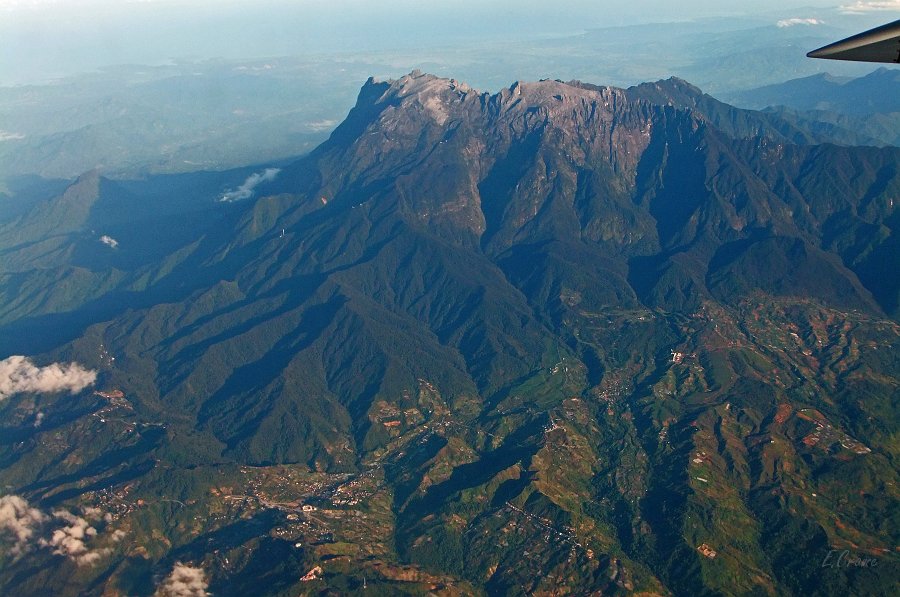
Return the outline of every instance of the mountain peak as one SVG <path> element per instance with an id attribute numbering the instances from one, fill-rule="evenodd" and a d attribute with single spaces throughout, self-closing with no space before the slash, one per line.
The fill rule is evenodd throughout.
<path id="1" fill-rule="evenodd" d="M 386 194 L 387 203 L 401 205 L 403 210 L 434 229 L 449 227 L 455 239 L 461 230 L 474 241 L 506 246 L 524 225 L 556 227 L 538 208 L 554 183 L 546 174 L 547 168 L 577 179 L 578 164 L 586 161 L 609 173 L 608 183 L 623 192 L 635 186 L 637 165 L 650 141 L 652 128 L 663 118 L 643 102 L 630 101 L 624 89 L 545 79 L 534 82 L 518 81 L 494 94 L 482 93 L 461 82 L 415 71 L 396 80 L 367 82 L 353 111 L 320 152 L 328 157 L 322 180 L 337 180 L 359 175 L 371 185 L 370 177 L 379 171 L 403 190 Z M 492 185 L 509 171 L 525 178 L 519 181 L 527 193 Z M 678 117 L 689 131 L 693 122 L 688 114 Z M 327 187 L 316 196 L 336 194 L 336 188 Z M 330 168 L 340 162 L 340 171 Z"/>
<path id="2" fill-rule="evenodd" d="M 466 94 L 474 91 L 472 87 L 465 83 L 454 79 L 442 78 L 416 69 L 398 79 L 389 79 L 381 82 L 371 77 L 367 82 L 367 86 L 387 86 L 383 96 L 399 99 L 414 97 L 435 96 L 450 92 Z"/>
<path id="3" fill-rule="evenodd" d="M 614 96 L 625 98 L 624 90 L 613 87 L 592 85 L 578 81 L 564 82 L 560 80 L 544 79 L 537 81 L 516 81 L 508 87 L 493 94 L 476 90 L 467 83 L 450 78 L 442 78 L 416 69 L 400 78 L 381 81 L 370 77 L 363 89 L 376 89 L 380 91 L 378 98 L 379 102 L 389 101 L 426 100 L 433 98 L 448 100 L 462 99 L 469 95 L 491 98 L 502 103 L 522 101 L 528 106 L 551 105 L 570 100 L 608 100 Z"/>

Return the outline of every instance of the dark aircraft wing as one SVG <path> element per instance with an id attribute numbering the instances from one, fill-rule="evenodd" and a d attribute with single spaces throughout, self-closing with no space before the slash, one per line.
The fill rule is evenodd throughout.
<path id="1" fill-rule="evenodd" d="M 893 22 L 828 45 L 808 53 L 808 57 L 817 58 L 869 62 L 900 63 L 900 19 Z"/>

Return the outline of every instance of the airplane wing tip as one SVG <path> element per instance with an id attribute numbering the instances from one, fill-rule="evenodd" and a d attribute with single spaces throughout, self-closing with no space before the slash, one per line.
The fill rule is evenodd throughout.
<path id="1" fill-rule="evenodd" d="M 822 47 L 807 53 L 807 57 L 814 58 L 871 62 L 896 63 L 900 62 L 900 46 L 897 45 L 900 40 L 900 19 L 893 22 Z"/>
<path id="2" fill-rule="evenodd" d="M 827 59 L 832 57 L 836 52 L 827 46 L 810 51 L 805 55 L 810 58 L 814 58 Z"/>

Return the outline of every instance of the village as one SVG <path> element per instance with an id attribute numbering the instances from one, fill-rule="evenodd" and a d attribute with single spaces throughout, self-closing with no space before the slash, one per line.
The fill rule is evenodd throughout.
<path id="1" fill-rule="evenodd" d="M 802 439 L 803 444 L 811 448 L 816 447 L 827 451 L 833 446 L 838 444 L 845 449 L 857 455 L 869 454 L 871 449 L 841 430 L 836 428 L 819 412 L 814 409 L 807 408 L 799 410 L 798 415 L 801 419 L 814 423 L 816 427 L 815 431 L 811 432 Z"/>

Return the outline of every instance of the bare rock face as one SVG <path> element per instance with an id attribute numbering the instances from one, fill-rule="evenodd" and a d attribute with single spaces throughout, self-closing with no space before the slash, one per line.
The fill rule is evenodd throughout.
<path id="1" fill-rule="evenodd" d="M 392 197 L 424 225 L 455 228 L 472 242 L 496 239 L 493 244 L 503 248 L 523 228 L 543 225 L 544 216 L 554 211 L 553 201 L 575 204 L 579 174 L 589 169 L 603 172 L 611 189 L 624 196 L 635 193 L 638 165 L 649 144 L 654 126 L 664 126 L 665 113 L 645 102 L 629 100 L 624 90 L 609 87 L 591 88 L 549 80 L 533 83 L 517 83 L 495 94 L 479 93 L 463 83 L 415 72 L 394 81 L 378 82 L 370 79 L 360 93 L 359 103 L 331 140 L 352 141 L 351 147 L 337 147 L 337 157 L 326 161 L 342 163 L 340 179 L 354 178 L 359 185 L 371 184 L 373 175 L 394 177 Z M 597 221 L 586 222 L 599 235 L 616 236 Z M 688 129 L 698 126 L 688 118 Z M 334 181 L 334 174 L 322 178 Z"/>

